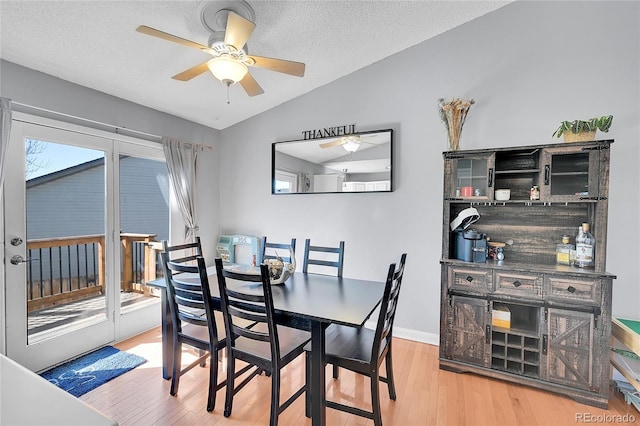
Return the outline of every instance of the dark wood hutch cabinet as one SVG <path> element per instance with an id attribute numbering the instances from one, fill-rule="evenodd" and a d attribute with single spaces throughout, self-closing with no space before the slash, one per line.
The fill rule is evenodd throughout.
<path id="1" fill-rule="evenodd" d="M 440 368 L 458 372 L 470 372 L 511 381 L 567 395 L 583 403 L 607 408 L 610 382 L 609 352 L 610 348 L 612 286 L 615 276 L 606 271 L 607 219 L 608 213 L 609 157 L 612 140 L 448 152 L 444 153 L 444 200 L 443 204 L 441 278 Z M 513 242 L 504 247 L 504 261 L 488 259 L 485 264 L 456 260 L 455 238 L 449 224 L 467 207 L 475 207 L 481 218 L 470 227 L 486 235 L 490 241 Z M 570 235 L 573 245 L 579 225 L 588 222 L 595 239 L 595 268 L 587 269 L 556 264 L 556 247 L 564 234 Z M 496 312 L 508 312 L 510 322 L 508 326 L 493 326 L 492 319 Z M 509 201 L 495 201 L 495 189 L 510 189 L 511 195 Z M 533 185 L 540 187 L 540 199 L 530 200 L 530 190 Z M 461 192 L 464 187 L 472 187 L 471 197 L 468 190 Z"/>

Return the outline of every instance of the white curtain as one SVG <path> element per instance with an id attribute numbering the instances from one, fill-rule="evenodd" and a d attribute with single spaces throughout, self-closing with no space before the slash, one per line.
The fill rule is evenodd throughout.
<path id="1" fill-rule="evenodd" d="M 9 142 L 10 133 L 12 116 L 11 100 L 7 98 L 0 98 L 0 199 L 2 198 L 6 159 L 6 154 Z"/>
<path id="2" fill-rule="evenodd" d="M 175 195 L 185 226 L 185 242 L 193 242 L 198 234 L 198 227 L 196 217 L 196 168 L 198 148 L 197 144 L 187 143 L 167 137 L 163 137 L 163 146 L 169 175 L 169 179 Z"/>

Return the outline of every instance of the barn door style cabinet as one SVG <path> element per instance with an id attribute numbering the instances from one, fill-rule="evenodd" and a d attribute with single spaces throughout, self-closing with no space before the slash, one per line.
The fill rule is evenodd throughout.
<path id="1" fill-rule="evenodd" d="M 470 372 L 523 384 L 566 395 L 580 402 L 599 407 L 607 407 L 610 381 L 609 355 L 610 349 L 612 285 L 615 276 L 606 271 L 606 259 L 609 171 L 609 157 L 612 140 L 480 150 L 444 152 L 444 185 L 441 284 L 440 368 L 457 372 Z M 490 242 L 506 242 L 503 260 L 488 259 L 481 264 L 457 259 L 456 235 L 449 226 L 460 212 L 470 207 L 476 208 L 480 218 L 468 228 L 485 235 Z M 569 235 L 574 245 L 579 225 L 588 222 L 596 241 L 594 258 L 596 267 L 590 269 L 556 264 L 556 247 L 564 235 Z M 495 189 L 510 189 L 510 200 L 495 201 Z M 533 186 L 539 187 L 539 199 L 531 199 L 530 191 Z"/>

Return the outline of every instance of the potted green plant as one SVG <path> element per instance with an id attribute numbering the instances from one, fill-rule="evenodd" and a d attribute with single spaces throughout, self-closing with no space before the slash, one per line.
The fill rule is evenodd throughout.
<path id="1" fill-rule="evenodd" d="M 582 120 L 564 121 L 560 124 L 559 128 L 551 135 L 559 137 L 564 134 L 564 142 L 572 142 L 594 140 L 596 131 L 608 132 L 611 126 L 613 118 L 612 115 L 592 118 L 586 121 Z"/>

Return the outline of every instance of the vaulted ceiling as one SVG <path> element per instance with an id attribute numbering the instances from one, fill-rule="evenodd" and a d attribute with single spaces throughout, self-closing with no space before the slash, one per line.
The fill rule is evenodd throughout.
<path id="1" fill-rule="evenodd" d="M 205 52 L 136 32 L 138 25 L 146 25 L 206 46 L 210 33 L 203 24 L 200 12 L 217 6 L 234 8 L 233 1 L 23 1 L 1 0 L 0 5 L 0 56 L 5 60 L 217 129 L 223 129 L 276 106 L 505 5 L 510 1 L 330 1 L 326 0 L 290 1 L 250 0 L 249 4 L 255 14 L 256 27 L 247 43 L 249 54 L 306 63 L 305 77 L 298 77 L 253 67 L 249 71 L 264 90 L 263 94 L 250 98 L 238 83 L 228 88 L 207 72 L 186 82 L 174 80 L 170 77 L 211 58 Z"/>

